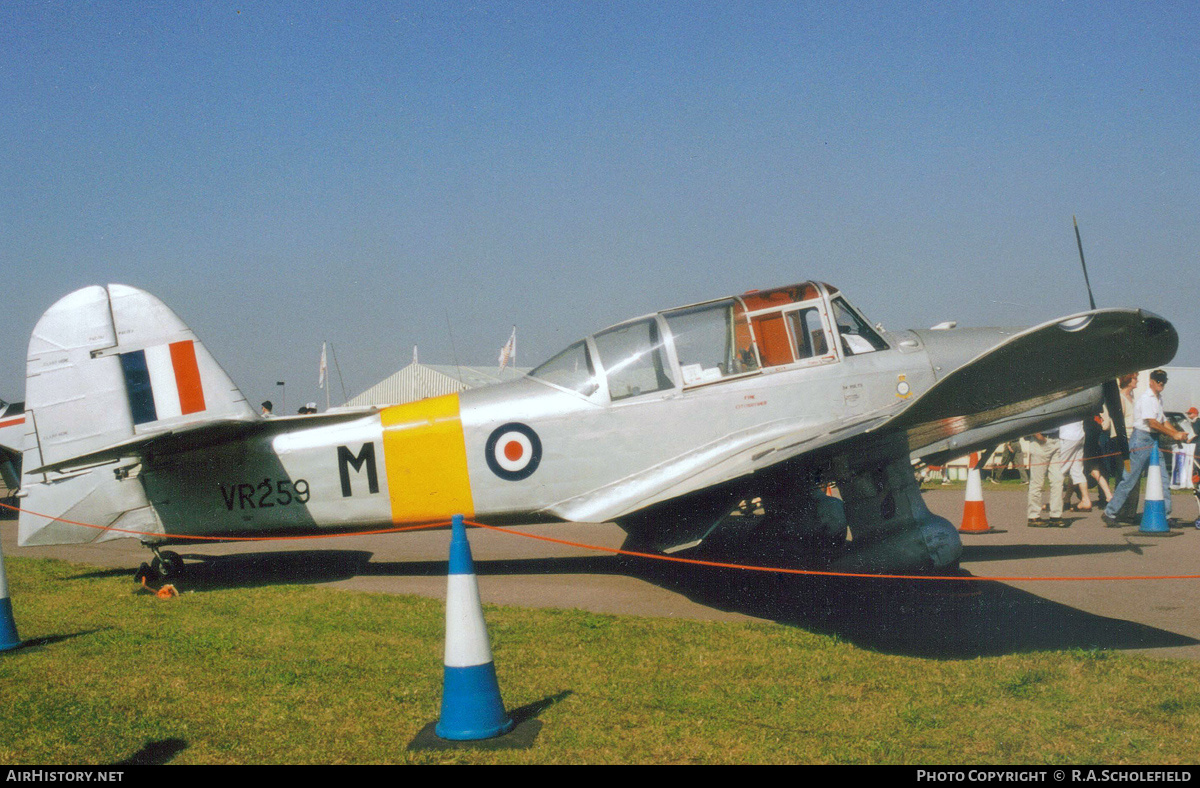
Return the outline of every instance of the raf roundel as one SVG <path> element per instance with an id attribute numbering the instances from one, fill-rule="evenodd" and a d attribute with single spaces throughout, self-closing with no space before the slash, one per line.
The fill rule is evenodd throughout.
<path id="1" fill-rule="evenodd" d="M 540 440 L 535 431 L 526 425 L 514 422 L 503 425 L 494 430 L 489 437 L 485 449 L 485 455 L 488 466 L 500 478 L 510 481 L 518 481 L 529 477 L 535 472 L 541 460 L 542 448 Z"/>

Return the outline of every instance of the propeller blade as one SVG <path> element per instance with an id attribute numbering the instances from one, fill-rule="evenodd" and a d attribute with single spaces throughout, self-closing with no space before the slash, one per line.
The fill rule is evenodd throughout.
<path id="1" fill-rule="evenodd" d="M 1115 442 L 1124 460 L 1129 460 L 1129 450 L 1119 385 L 1115 379 L 1110 379 L 1102 385 L 1104 404 L 1113 423 L 1116 434 Z M 1091 309 L 1096 310 L 1096 305 L 1092 292 L 1086 266 L 1079 227 L 1074 214 L 1072 218 L 1082 268 Z"/>
<path id="2" fill-rule="evenodd" d="M 1085 284 L 1088 294 L 1091 309 L 1096 310 L 1096 304 L 1091 289 L 1085 261 L 1080 233 L 1076 218 L 1073 214 L 1073 221 L 1079 254 L 1085 280 Z"/>

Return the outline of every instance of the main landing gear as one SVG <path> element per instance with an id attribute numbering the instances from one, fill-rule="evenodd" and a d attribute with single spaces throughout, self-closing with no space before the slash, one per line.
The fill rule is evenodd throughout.
<path id="1" fill-rule="evenodd" d="M 161 550 L 159 545 L 153 544 L 145 544 L 148 548 L 152 550 L 155 556 L 149 564 L 143 562 L 135 576 L 135 581 L 140 582 L 154 583 L 177 579 L 183 574 L 185 566 L 183 559 L 177 552 Z"/>

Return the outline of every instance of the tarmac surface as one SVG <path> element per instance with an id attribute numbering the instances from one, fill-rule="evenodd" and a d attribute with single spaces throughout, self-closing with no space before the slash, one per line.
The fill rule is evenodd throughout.
<path id="1" fill-rule="evenodd" d="M 483 602 L 530 607 L 578 608 L 600 613 L 708 620 L 765 620 L 831 634 L 881 653 L 952 659 L 1058 649 L 1111 649 L 1172 658 L 1200 659 L 1200 578 L 1177 578 L 1200 573 L 1200 532 L 1192 527 L 1198 505 L 1192 494 L 1176 494 L 1170 536 L 1143 535 L 1136 526 L 1105 528 L 1098 511 L 1066 514 L 1069 528 L 1028 528 L 1025 519 L 1025 487 L 983 485 L 987 518 L 996 533 L 963 535 L 962 573 L 977 580 L 906 580 L 813 577 L 652 561 L 482 529 L 468 530 Z M 187 576 L 173 583 L 182 591 L 200 592 L 266 585 L 316 584 L 376 593 L 408 593 L 444 599 L 449 535 L 445 529 L 402 534 L 245 543 L 205 543 L 172 548 L 187 559 Z M 0 527 L 4 556 L 59 558 L 130 577 L 151 554 L 132 538 L 95 545 L 17 548 L 15 519 L 5 511 Z M 613 525 L 556 524 L 516 527 L 509 530 L 613 550 L 620 547 L 625 535 Z M 925 490 L 929 508 L 957 524 L 962 520 L 964 491 L 960 488 Z"/>

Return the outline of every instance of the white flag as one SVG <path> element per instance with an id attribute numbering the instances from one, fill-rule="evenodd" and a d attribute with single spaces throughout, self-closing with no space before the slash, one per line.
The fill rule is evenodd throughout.
<path id="1" fill-rule="evenodd" d="M 516 328 L 514 325 L 511 336 L 502 348 L 498 359 L 501 372 L 505 367 L 515 356 Z"/>
<path id="2" fill-rule="evenodd" d="M 323 343 L 319 366 L 319 380 L 318 384 L 320 388 L 325 388 L 327 369 L 326 343 Z"/>

